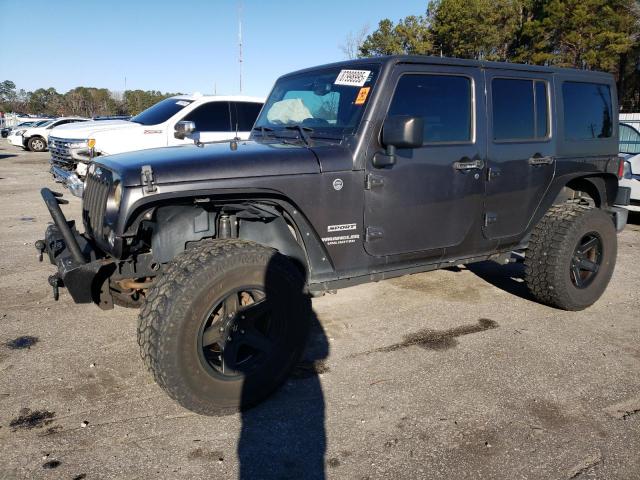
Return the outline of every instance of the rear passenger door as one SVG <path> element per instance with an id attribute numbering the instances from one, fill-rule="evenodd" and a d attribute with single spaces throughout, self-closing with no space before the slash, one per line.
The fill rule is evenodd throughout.
<path id="1" fill-rule="evenodd" d="M 554 175 L 555 169 L 555 140 L 552 136 L 552 86 L 553 78 L 550 74 L 499 70 L 486 70 L 488 121 L 488 165 L 483 234 L 488 238 L 497 239 L 521 235 L 526 229 Z"/>

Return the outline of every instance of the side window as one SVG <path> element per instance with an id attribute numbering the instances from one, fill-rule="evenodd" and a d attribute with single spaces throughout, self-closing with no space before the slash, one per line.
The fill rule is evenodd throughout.
<path id="1" fill-rule="evenodd" d="M 230 106 L 229 102 L 217 101 L 203 104 L 185 116 L 183 120 L 195 122 L 197 131 L 210 132 L 230 132 L 235 130 L 231 128 L 230 110 Z"/>
<path id="2" fill-rule="evenodd" d="M 463 76 L 444 75 L 408 74 L 400 78 L 389 109 L 388 115 L 408 115 L 422 117 L 424 121 L 424 140 L 425 144 L 449 142 L 472 142 L 472 108 L 471 79 Z"/>
<path id="3" fill-rule="evenodd" d="M 242 132 L 249 131 L 253 128 L 253 126 L 262 107 L 262 104 L 250 102 L 231 102 L 232 108 L 232 127 L 235 132 L 237 126 L 237 130 Z"/>
<path id="4" fill-rule="evenodd" d="M 580 140 L 608 138 L 612 136 L 613 131 L 611 94 L 609 85 L 577 82 L 564 82 L 562 87 L 564 110 L 564 118 L 565 138 L 569 140 Z"/>
<path id="5" fill-rule="evenodd" d="M 546 82 L 526 79 L 502 78 L 493 78 L 492 83 L 492 96 L 493 140 L 498 141 L 521 140 L 542 140 L 549 136 L 548 90 Z"/>
<path id="6" fill-rule="evenodd" d="M 636 154 L 640 153 L 640 132 L 631 126 L 620 122 L 619 127 L 619 152 L 629 154 Z"/>

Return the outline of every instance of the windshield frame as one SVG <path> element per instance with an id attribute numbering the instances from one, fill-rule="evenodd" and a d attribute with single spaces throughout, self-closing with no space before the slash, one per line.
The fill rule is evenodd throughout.
<path id="1" fill-rule="evenodd" d="M 251 136 L 255 138 L 291 138 L 292 134 L 296 135 L 294 128 L 298 125 L 304 128 L 308 137 L 315 139 L 341 141 L 346 138 L 357 134 L 364 119 L 377 89 L 383 70 L 382 64 L 375 62 L 370 63 L 346 64 L 336 64 L 307 69 L 280 77 L 276 82 L 265 102 L 263 108 L 254 125 Z M 363 87 L 370 87 L 363 105 L 356 106 L 359 110 L 353 110 L 359 114 L 352 125 L 346 125 L 342 126 L 306 124 L 305 122 L 273 123 L 268 120 L 267 116 L 272 106 L 279 101 L 285 100 L 288 92 L 297 91 L 293 89 L 284 91 L 278 100 L 271 99 L 276 93 L 280 94 L 278 87 L 289 81 L 306 77 L 311 79 L 315 76 L 325 75 L 329 73 L 335 74 L 336 80 L 343 70 L 369 70 L 371 79 L 366 81 L 362 86 L 346 85 L 345 88 L 353 88 L 353 97 L 350 108 L 356 108 L 355 100 Z"/>

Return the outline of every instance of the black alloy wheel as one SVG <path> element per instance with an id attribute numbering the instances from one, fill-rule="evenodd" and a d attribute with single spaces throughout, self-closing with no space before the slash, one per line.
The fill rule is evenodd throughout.
<path id="1" fill-rule="evenodd" d="M 602 242 L 600 236 L 595 232 L 590 232 L 582 237 L 576 246 L 571 261 L 571 281 L 577 288 L 582 289 L 587 288 L 594 280 L 600 268 L 603 250 Z"/>

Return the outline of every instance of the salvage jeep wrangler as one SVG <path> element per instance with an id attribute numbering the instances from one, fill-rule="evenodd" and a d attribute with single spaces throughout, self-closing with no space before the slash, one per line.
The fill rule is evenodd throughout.
<path id="1" fill-rule="evenodd" d="M 525 280 L 534 299 L 553 307 L 577 311 L 590 306 L 602 295 L 613 273 L 617 251 L 616 232 L 625 228 L 629 191 L 617 185 L 624 166 L 618 156 L 618 109 L 614 79 L 606 73 L 418 56 L 390 56 L 331 64 L 288 74 L 278 79 L 254 126 L 250 139 L 156 149 L 97 158 L 88 171 L 82 207 L 83 234 L 61 213 L 62 195 L 45 188 L 41 193 L 54 221 L 36 247 L 58 267 L 49 280 L 55 293 L 64 285 L 75 302 L 111 306 L 140 307 L 138 341 L 143 359 L 162 389 L 183 406 L 200 414 L 217 414 L 253 406 L 277 389 L 300 359 L 310 325 L 310 296 L 365 282 L 486 260 L 523 259 Z M 191 121 L 177 124 L 175 135 L 182 138 L 198 128 Z"/>

